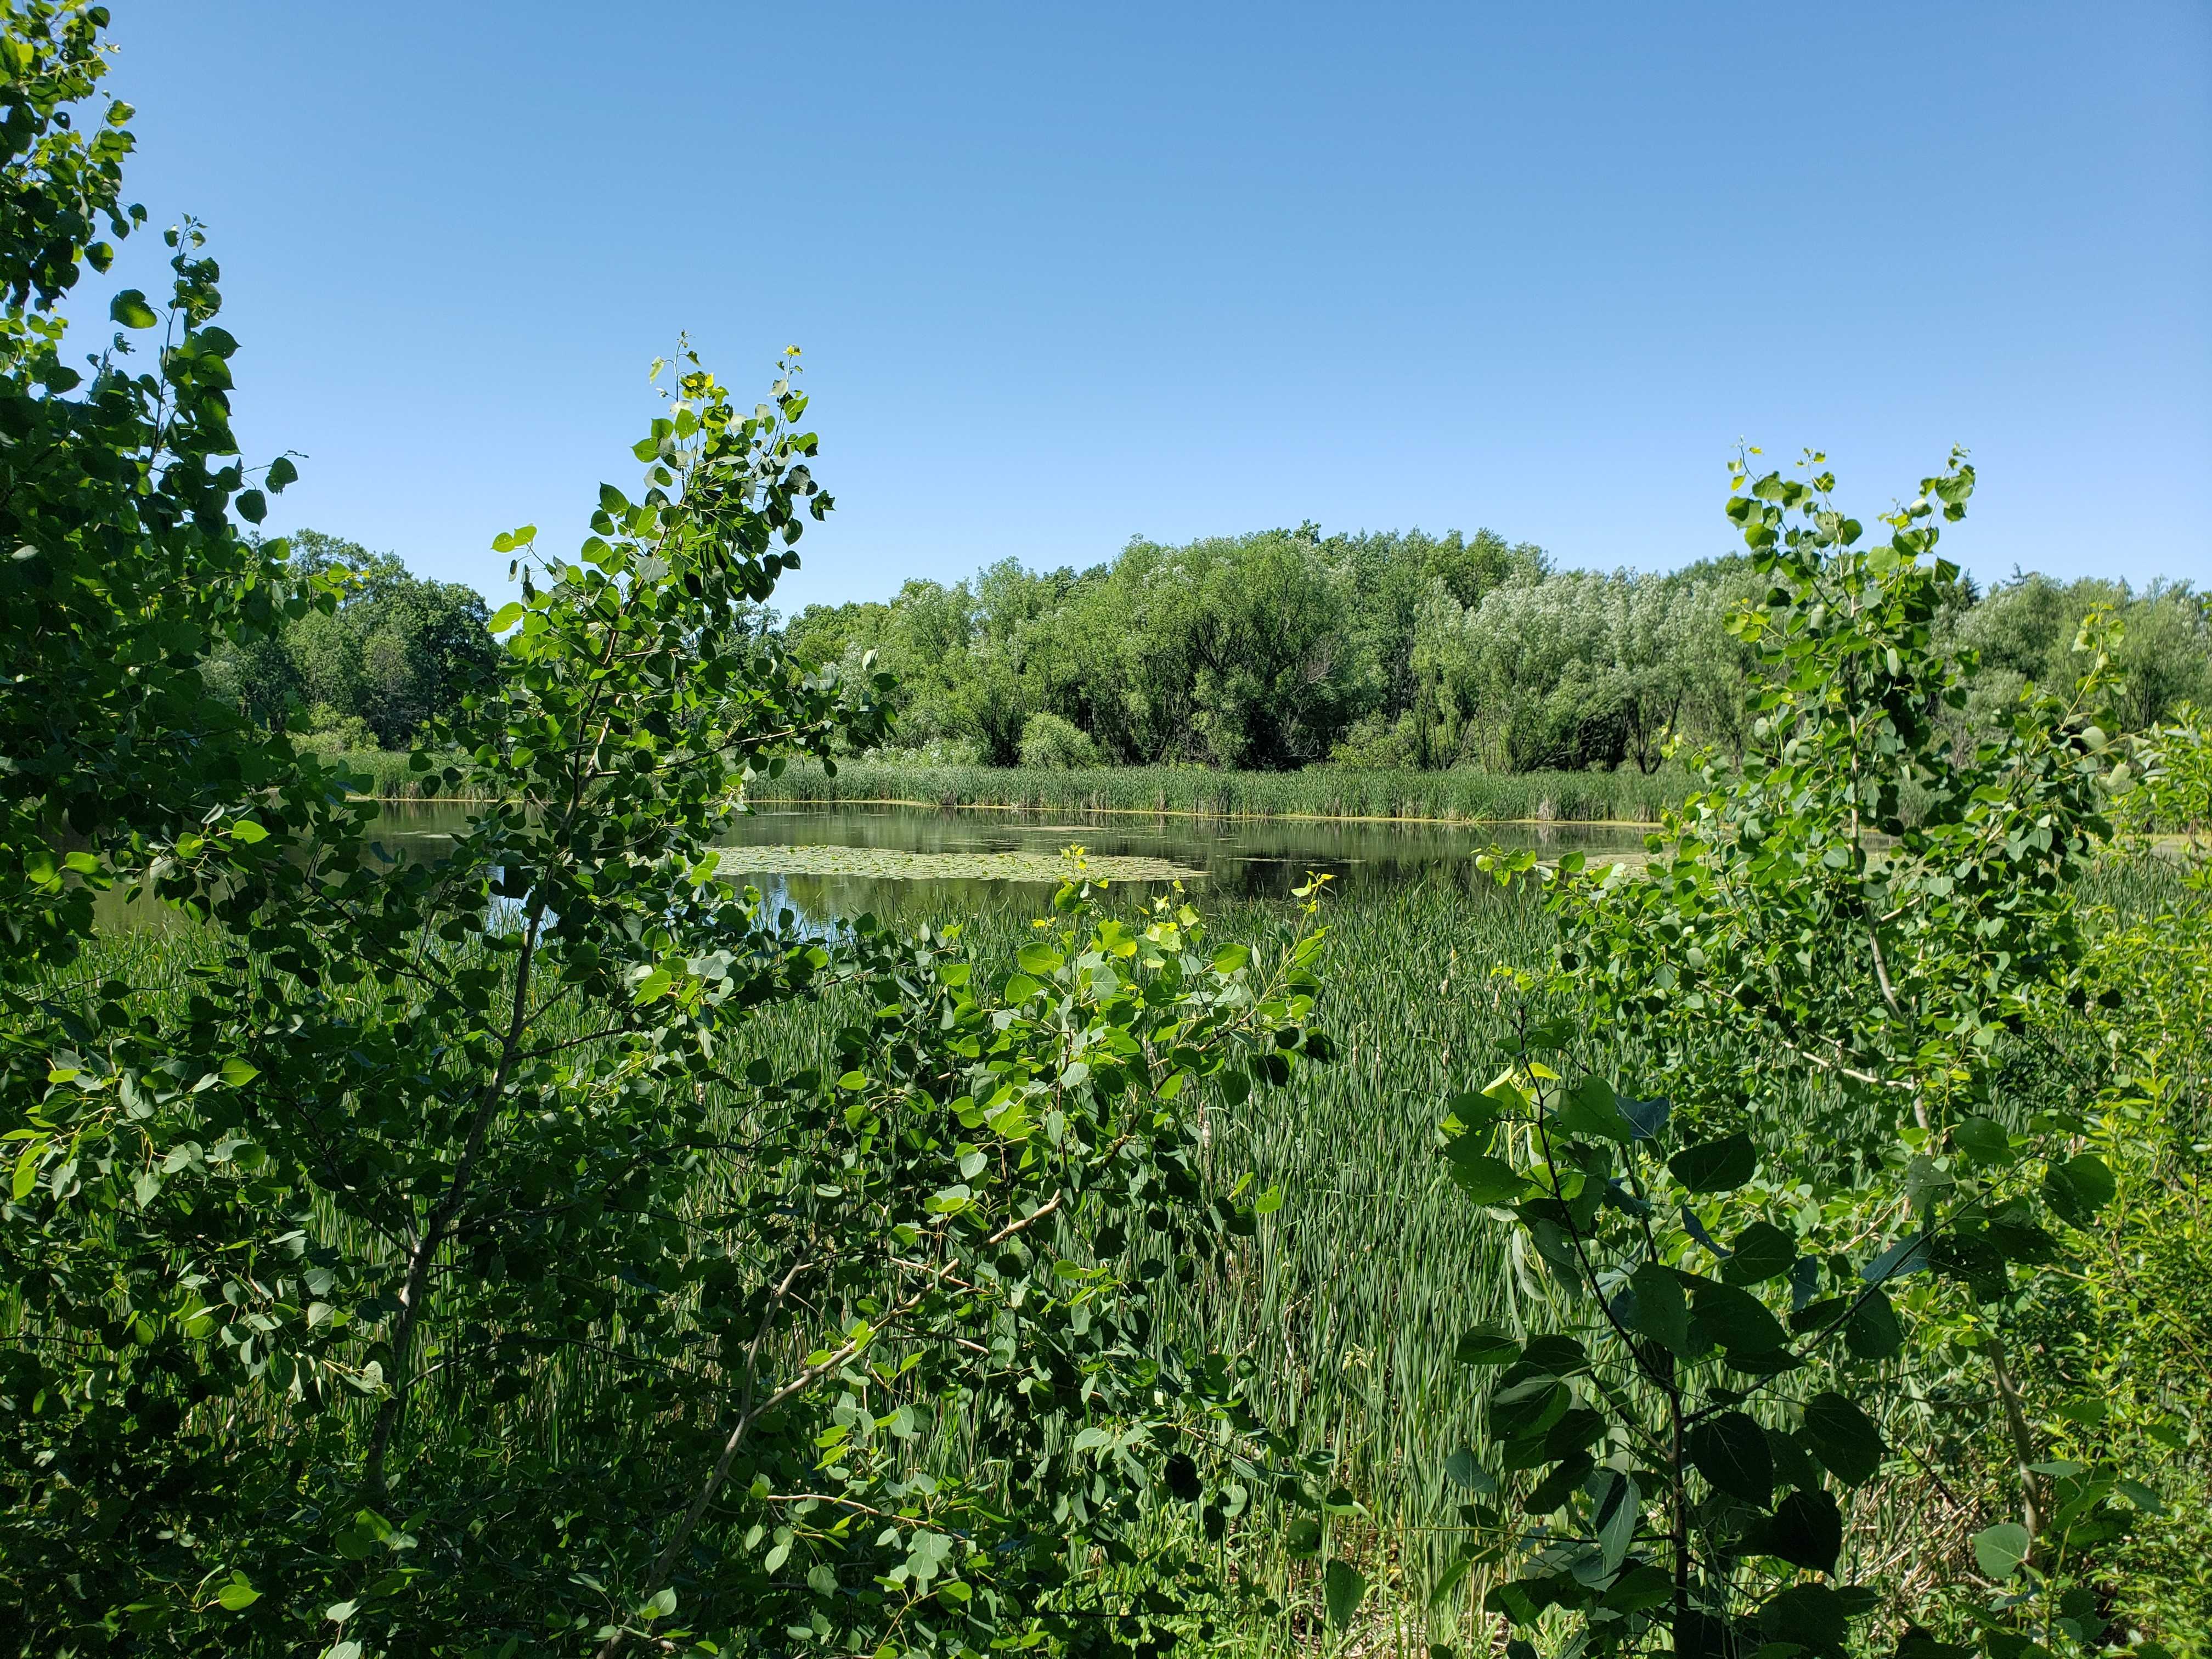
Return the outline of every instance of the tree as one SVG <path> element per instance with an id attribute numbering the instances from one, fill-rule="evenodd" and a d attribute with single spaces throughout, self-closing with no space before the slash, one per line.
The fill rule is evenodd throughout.
<path id="1" fill-rule="evenodd" d="M 1552 1006 L 1525 976 L 1508 984 L 1520 1040 L 1499 1079 L 1450 1103 L 1446 1158 L 1476 1200 L 1509 1207 L 1558 1291 L 1564 1331 L 1470 1333 L 1460 1357 L 1504 1370 L 1486 1399 L 1497 1462 L 1465 1462 L 1457 1475 L 1482 1496 L 1468 1559 L 1518 1557 L 1520 1574 L 1491 1590 L 1488 1607 L 1528 1631 L 1560 1607 L 1591 1651 L 1631 1650 L 1669 1638 L 1677 1654 L 1749 1652 L 1765 1642 L 1837 1653 L 1880 1598 L 1850 1581 L 1844 1547 L 1848 1497 L 1921 1435 L 1942 1372 L 1976 1364 L 1989 1381 L 1987 1416 L 1947 1427 L 1994 1439 L 2016 1470 L 2016 1519 L 1994 1518 L 1975 1541 L 1985 1572 L 2050 1567 L 2069 1528 L 2108 1509 L 2117 1478 L 2048 1468 L 2008 1344 L 2009 1318 L 2112 1197 L 2114 1181 L 2080 1105 L 2009 1099 L 1997 1061 L 2008 1036 L 2085 996 L 2075 887 L 2099 839 L 2106 739 L 2095 718 L 2111 667 L 2093 629 L 2074 697 L 2030 691 L 1961 763 L 1933 715 L 1965 702 L 1974 664 L 1942 653 L 1935 630 L 1954 569 L 1923 560 L 1972 492 L 1972 471 L 1959 459 L 1888 520 L 1892 539 L 1867 550 L 1815 456 L 1803 481 L 1739 469 L 1729 507 L 1770 589 L 1733 623 L 1762 660 L 1751 751 L 1665 821 L 1647 866 L 1589 878 L 1570 857 L 1547 883 L 1563 938 Z M 1598 1030 L 1643 1060 L 1617 1076 L 1584 1046 Z M 1985 1620 L 1995 1654 L 2018 1651 L 2009 1610 Z M 1534 861 L 1492 860 L 1503 876 Z"/>
<path id="2" fill-rule="evenodd" d="M 16 1153 L 0 1268 L 19 1322 L 5 1358 L 8 1591 L 41 1649 L 452 1653 L 586 1638 L 597 1650 L 790 1627 L 823 1633 L 842 1650 L 961 1650 L 1076 1638 L 1110 1613 L 1133 1633 L 1208 1592 L 1193 1562 L 1154 1550 L 1136 1614 L 1115 1586 L 1168 1500 L 1191 1538 L 1250 1495 L 1225 1459 L 1257 1431 L 1218 1358 L 1150 1352 L 1152 1286 L 1194 1274 L 1255 1212 L 1202 1183 L 1189 1115 L 1200 1099 L 1278 1085 L 1327 1042 L 1311 1025 L 1318 934 L 1308 921 L 1264 952 L 1216 945 L 1176 900 L 1136 921 L 1097 914 L 1080 869 L 1018 963 L 975 963 L 948 937 L 896 938 L 868 922 L 827 945 L 717 874 L 714 838 L 752 779 L 881 735 L 884 678 L 853 684 L 796 659 L 753 622 L 807 519 L 828 510 L 789 376 L 749 416 L 688 358 L 668 411 L 639 444 L 639 493 L 604 486 L 580 561 L 541 559 L 526 528 L 495 544 L 519 555 L 524 598 L 501 612 L 496 673 L 422 738 L 412 764 L 482 805 L 444 858 L 387 866 L 367 842 L 370 817 L 311 756 L 270 793 L 235 801 L 166 845 L 155 887 L 213 930 L 188 994 L 167 1000 L 119 981 L 52 986 L 3 1033 L 0 1091 Z M 799 995 L 848 998 L 855 1015 L 830 1070 L 746 1054 L 748 1017 Z M 942 1436 L 966 1448 L 958 1471 L 933 1458 Z"/>
<path id="3" fill-rule="evenodd" d="M 1096 765 L 1097 750 L 1087 734 L 1060 717 L 1045 711 L 1031 715 L 1024 726 L 1020 751 L 1022 765 L 1036 768 L 1068 769 Z"/>
<path id="4" fill-rule="evenodd" d="M 325 589 L 343 595 L 334 611 L 313 610 L 265 638 L 219 646 L 203 669 L 209 686 L 262 726 L 306 735 L 352 726 L 379 747 L 402 748 L 430 721 L 455 710 L 467 690 L 488 677 L 496 653 L 484 624 L 489 613 L 481 596 L 468 586 L 417 578 L 394 555 L 373 553 L 356 542 L 304 529 L 289 540 L 283 581 L 305 595 Z"/>
<path id="5" fill-rule="evenodd" d="M 39 0 L 0 9 L 0 46 L 8 59 L 0 95 L 0 529 L 13 553 L 0 567 L 0 624 L 8 695 L 0 703 L 0 957 L 15 972 L 73 952 L 86 927 L 94 891 L 113 861 L 143 863 L 141 843 L 195 820 L 212 805 L 269 782 L 283 761 L 203 684 L 198 665 L 219 638 L 248 647 L 317 596 L 283 594 L 275 580 L 284 549 L 243 538 L 229 514 L 260 520 L 264 490 L 249 488 L 229 423 L 231 336 L 216 324 L 218 270 L 190 221 L 169 230 L 171 289 L 166 309 L 127 289 L 110 307 L 118 331 L 85 376 L 63 362 L 66 324 L 55 310 L 88 267 L 106 270 L 118 240 L 144 223 L 145 212 L 120 196 L 131 109 L 118 101 L 88 109 L 107 64 L 99 38 L 106 11 L 77 0 Z M 266 468 L 264 489 L 278 490 L 296 474 L 288 459 Z M 149 332 L 156 335 L 149 367 L 134 373 L 131 361 Z"/>

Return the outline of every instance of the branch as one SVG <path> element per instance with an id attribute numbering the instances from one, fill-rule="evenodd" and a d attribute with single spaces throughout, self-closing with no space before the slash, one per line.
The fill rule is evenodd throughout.
<path id="1" fill-rule="evenodd" d="M 854 1358 L 885 1325 L 919 1306 L 959 1261 L 951 1257 L 909 1297 L 888 1311 L 876 1326 L 847 1341 L 817 1364 L 805 1368 L 764 1400 L 746 1408 L 736 1422 L 715 1464 L 686 1510 L 679 1524 L 654 1561 L 647 1583 L 661 1583 L 725 1482 L 732 1462 L 755 1422 L 787 1400 L 805 1389 Z M 595 1659 L 617 1659 L 634 1633 L 626 1624 L 611 1633 L 598 1651 Z M 805 1264 L 794 1265 L 780 1287 L 775 1300 L 781 1300 Z M 773 1318 L 773 1301 L 770 1312 L 756 1337 L 748 1357 L 748 1367 Z"/>

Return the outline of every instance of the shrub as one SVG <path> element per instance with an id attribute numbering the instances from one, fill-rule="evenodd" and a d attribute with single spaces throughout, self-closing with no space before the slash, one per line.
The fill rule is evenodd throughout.
<path id="1" fill-rule="evenodd" d="M 1023 727 L 1018 750 L 1022 765 L 1045 769 L 1075 769 L 1097 765 L 1098 749 L 1091 737 L 1062 717 L 1045 710 L 1030 715 Z"/>

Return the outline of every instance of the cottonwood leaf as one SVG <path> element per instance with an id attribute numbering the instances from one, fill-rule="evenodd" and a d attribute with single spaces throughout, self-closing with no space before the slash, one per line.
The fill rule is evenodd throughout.
<path id="1" fill-rule="evenodd" d="M 1675 1154 L 1668 1162 L 1668 1169 L 1684 1186 L 1692 1192 L 1730 1192 L 1749 1180 L 1756 1170 L 1757 1154 L 1749 1137 L 1741 1132 L 1688 1147 Z"/>

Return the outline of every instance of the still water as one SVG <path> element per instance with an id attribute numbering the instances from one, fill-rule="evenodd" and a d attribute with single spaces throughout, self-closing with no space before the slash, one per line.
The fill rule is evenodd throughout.
<path id="1" fill-rule="evenodd" d="M 1423 879 L 1471 885 L 1474 855 L 1488 848 L 1534 848 L 1544 853 L 1642 851 L 1644 831 L 1634 827 L 1558 824 L 1456 825 L 1342 821 L 1237 820 L 1143 814 L 1103 814 L 884 806 L 787 807 L 768 803 L 735 823 L 726 837 L 721 873 L 748 881 L 817 927 L 869 910 L 881 916 L 955 915 L 985 904 L 1042 902 L 1066 868 L 1060 853 L 1075 843 L 1119 885 L 1149 892 L 1179 877 L 1194 894 L 1222 898 L 1283 898 L 1311 872 L 1328 872 L 1340 896 L 1376 895 Z M 378 823 L 377 835 L 396 856 L 430 856 L 467 821 L 465 805 L 389 805 Z"/>

